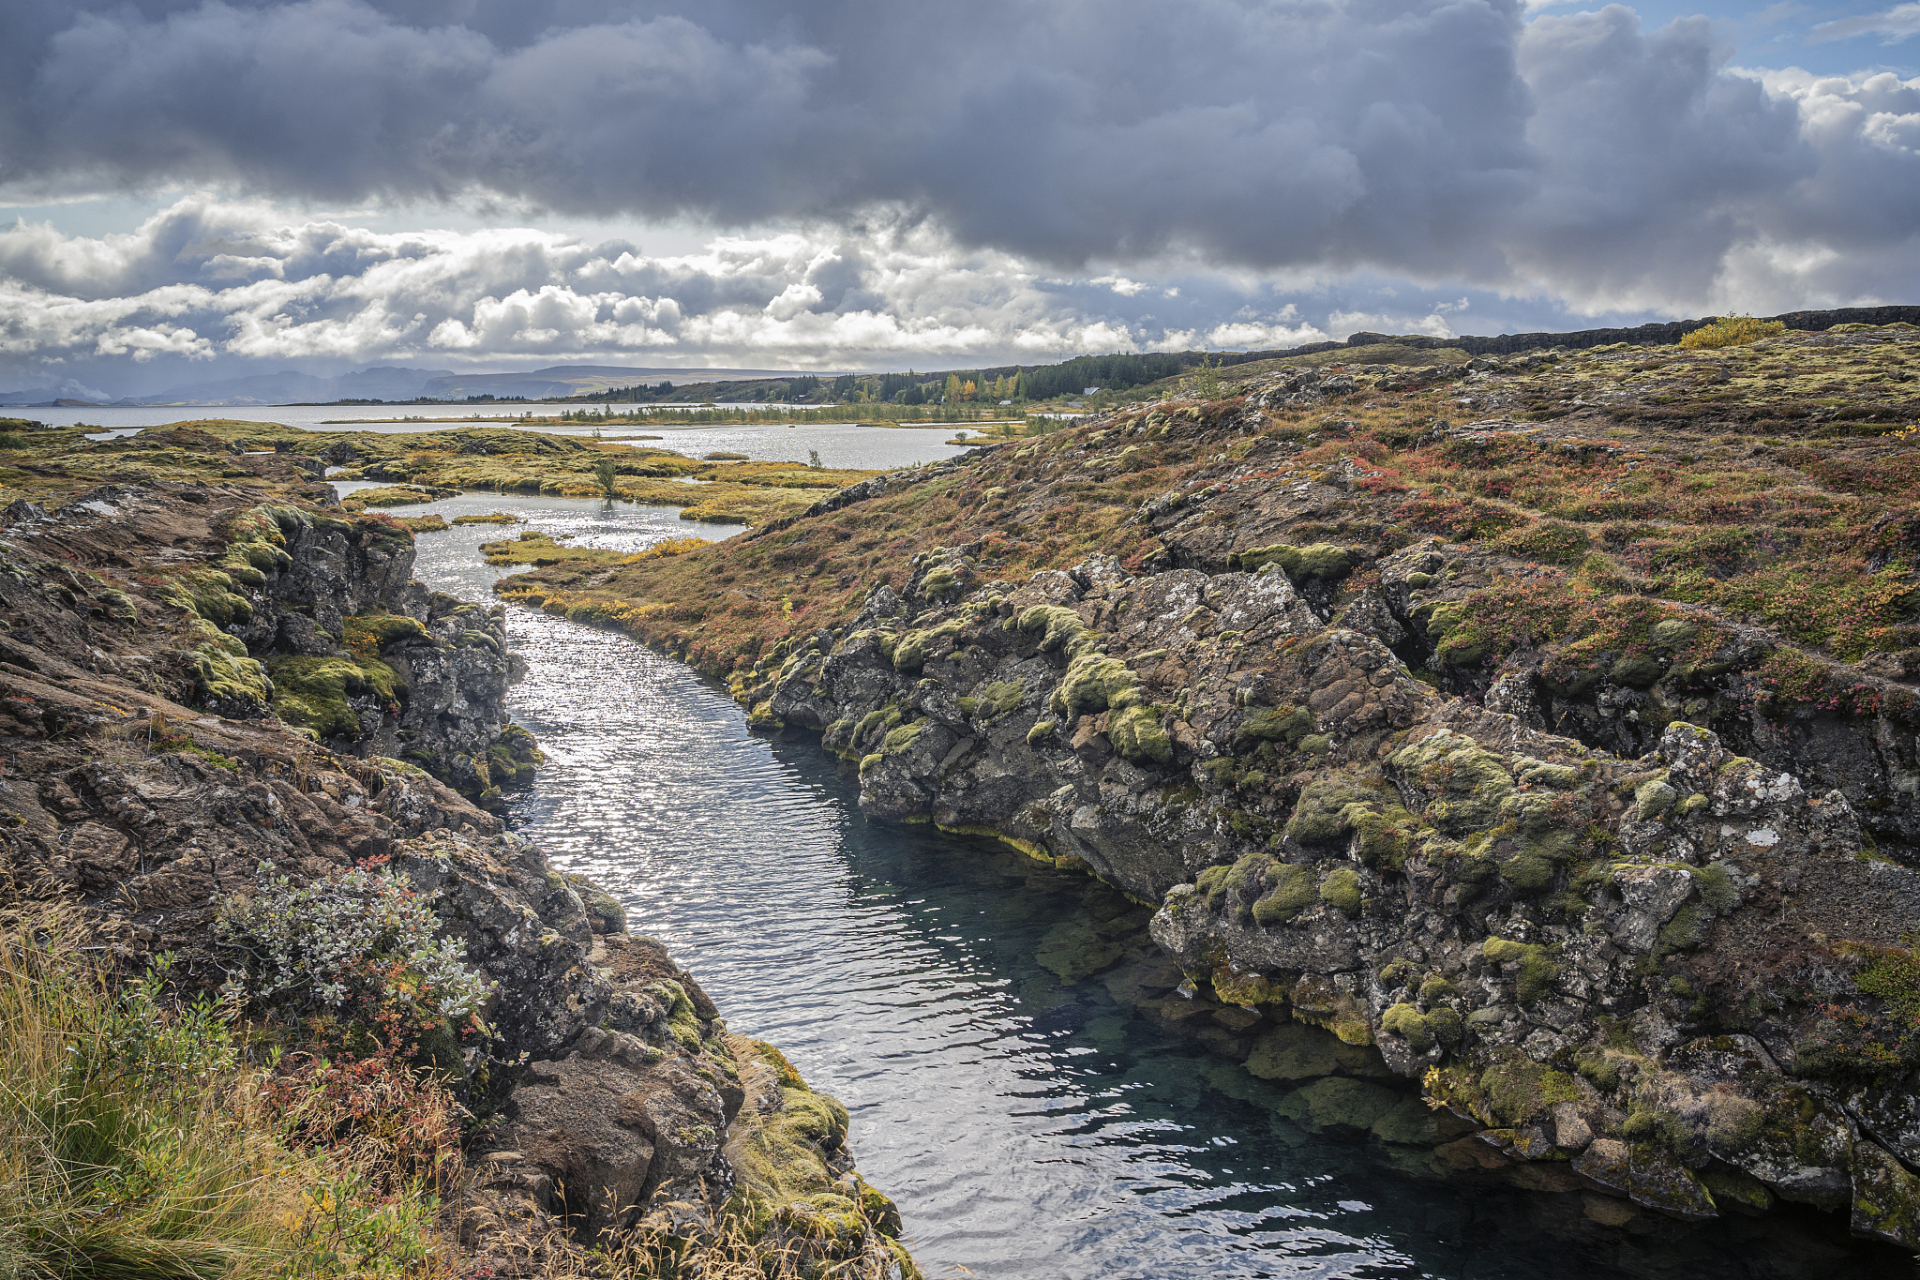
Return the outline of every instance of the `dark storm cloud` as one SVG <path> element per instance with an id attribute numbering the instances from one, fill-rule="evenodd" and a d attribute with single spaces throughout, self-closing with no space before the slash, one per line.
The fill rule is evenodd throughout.
<path id="1" fill-rule="evenodd" d="M 1629 9 L 1525 21 L 1516 0 L 1159 0 L 779 5 L 752 0 L 686 5 L 578 0 L 542 5 L 496 0 L 305 0 L 295 4 L 15 3 L 1 49 L 0 181 L 73 187 L 219 181 L 285 199 L 438 198 L 488 192 L 574 214 L 695 215 L 725 224 L 852 217 L 881 204 L 931 219 L 958 240 L 1056 264 L 1137 261 L 1174 250 L 1228 266 L 1383 272 L 1558 294 L 1588 305 L 1677 306 L 1843 243 L 1881 284 L 1916 284 L 1906 215 L 1920 189 L 1913 116 L 1852 100 L 1835 128 L 1810 115 L 1811 90 L 1728 75 L 1705 23 L 1694 20 L 1645 34 Z M 851 280 L 818 286 L 848 297 Z"/>

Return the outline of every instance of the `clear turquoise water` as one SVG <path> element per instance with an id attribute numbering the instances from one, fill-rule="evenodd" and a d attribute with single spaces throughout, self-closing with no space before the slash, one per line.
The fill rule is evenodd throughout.
<path id="1" fill-rule="evenodd" d="M 715 997 L 732 1027 L 780 1045 L 813 1084 L 848 1103 L 861 1172 L 900 1203 L 913 1250 L 930 1275 L 1074 1280 L 1197 1277 L 1446 1277 L 1464 1280 L 1631 1275 L 1730 1277 L 1880 1275 L 1876 1258 L 1822 1244 L 1777 1224 L 1687 1235 L 1655 1218 L 1626 1234 L 1598 1227 L 1578 1195 L 1540 1196 L 1395 1174 L 1410 1156 L 1337 1130 L 1315 1133 L 1269 1110 L 1282 1094 L 1123 1001 L 1128 964 L 1070 985 L 1039 961 L 1066 939 L 1138 940 L 1146 914 L 1086 878 L 1062 875 L 990 846 L 865 822 L 852 784 L 815 745 L 754 737 L 736 704 L 683 667 L 621 638 L 516 607 L 508 631 L 531 671 L 511 696 L 514 717 L 537 735 L 551 760 L 511 818 L 566 868 L 591 873 L 629 904 L 634 929 L 663 939 Z M 611 547 L 636 548 L 662 537 L 733 532 L 679 522 L 668 509 L 472 495 L 422 507 L 448 515 L 502 509 L 522 512 L 534 527 Z M 418 575 L 434 588 L 484 600 L 500 571 L 481 564 L 477 544 L 513 531 L 471 526 L 421 537 Z"/>

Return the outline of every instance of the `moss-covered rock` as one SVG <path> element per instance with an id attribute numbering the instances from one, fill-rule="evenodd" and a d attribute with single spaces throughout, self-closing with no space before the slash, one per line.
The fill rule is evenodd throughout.
<path id="1" fill-rule="evenodd" d="M 1173 758 L 1172 742 L 1160 722 L 1161 712 L 1155 707 L 1135 705 L 1123 708 L 1112 715 L 1107 735 L 1115 750 L 1123 757 L 1136 763 L 1166 764 Z"/>
<path id="2" fill-rule="evenodd" d="M 1136 705 L 1138 677 L 1123 661 L 1102 654 L 1090 653 L 1073 659 L 1051 701 L 1053 712 L 1069 719 L 1073 716 Z"/>
<path id="3" fill-rule="evenodd" d="M 1287 863 L 1277 865 L 1270 874 L 1268 891 L 1254 903 L 1253 912 L 1254 920 L 1264 927 L 1285 924 L 1317 901 L 1319 894 L 1316 875 L 1310 867 Z"/>
<path id="4" fill-rule="evenodd" d="M 1324 542 L 1301 546 L 1281 544 L 1249 549 L 1229 556 L 1229 568 L 1255 572 L 1269 565 L 1278 565 L 1296 584 L 1316 580 L 1331 582 L 1346 577 L 1359 557 L 1344 547 Z"/>
<path id="5" fill-rule="evenodd" d="M 273 680 L 273 708 L 283 721 L 297 727 L 309 729 L 322 738 L 358 736 L 363 731 L 359 712 L 352 704 L 355 698 L 366 700 L 373 709 L 396 715 L 406 688 L 392 668 L 376 658 L 362 662 L 346 657 L 281 656 L 269 659 L 266 667 Z"/>
<path id="6" fill-rule="evenodd" d="M 1515 987 L 1517 1000 L 1524 1006 L 1536 1003 L 1550 992 L 1559 975 L 1559 965 L 1549 948 L 1491 936 L 1483 942 L 1481 950 L 1484 957 L 1498 966 L 1514 965 L 1516 969 Z"/>

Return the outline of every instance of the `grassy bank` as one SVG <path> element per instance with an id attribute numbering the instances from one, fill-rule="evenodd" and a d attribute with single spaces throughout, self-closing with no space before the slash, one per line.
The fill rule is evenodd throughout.
<path id="1" fill-rule="evenodd" d="M 25 1278 L 82 1276 L 210 1279 L 236 1276 L 451 1277 L 456 1254 L 435 1228 L 442 1189 L 459 1170 L 450 1103 L 434 1086 L 401 1072 L 345 1092 L 311 1075 L 280 1074 L 246 1060 L 245 1035 L 206 999 L 183 1001 L 170 996 L 163 971 L 117 983 L 67 925 L 45 919 L 0 927 L 0 1275 Z"/>

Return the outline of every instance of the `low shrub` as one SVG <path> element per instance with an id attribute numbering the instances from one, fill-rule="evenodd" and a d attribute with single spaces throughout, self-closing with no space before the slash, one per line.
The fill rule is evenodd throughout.
<path id="1" fill-rule="evenodd" d="M 227 990 L 270 1024 L 299 1029 L 319 1051 L 345 1050 L 361 1058 L 389 1053 L 440 1060 L 457 1051 L 457 1035 L 480 1029 L 476 1013 L 489 992 L 485 980 L 465 963 L 459 942 L 434 937 L 437 921 L 426 899 L 395 874 L 364 865 L 296 887 L 269 864 L 261 864 L 253 897 L 225 899 L 215 930 L 223 946 L 238 959 Z"/>
<path id="2" fill-rule="evenodd" d="M 1785 332 L 1787 327 L 1784 322 L 1773 320 L 1762 320 L 1749 316 L 1719 317 L 1711 324 L 1684 335 L 1679 344 L 1683 349 L 1695 350 L 1723 348 L 1747 344 Z"/>

